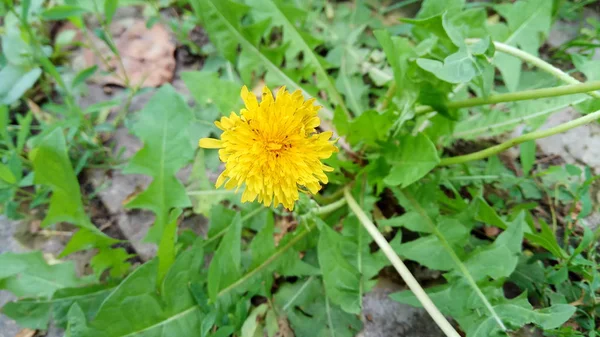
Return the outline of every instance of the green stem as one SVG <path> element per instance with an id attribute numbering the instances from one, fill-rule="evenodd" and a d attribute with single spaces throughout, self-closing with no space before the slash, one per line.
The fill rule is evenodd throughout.
<path id="1" fill-rule="evenodd" d="M 378 108 L 379 111 L 386 109 L 391 101 L 395 93 L 397 87 L 395 82 L 392 82 L 389 87 L 385 95 L 384 99 Z"/>
<path id="2" fill-rule="evenodd" d="M 512 126 L 518 124 L 522 124 L 532 119 L 542 117 L 563 109 L 593 99 L 589 97 L 583 97 L 574 101 L 568 102 L 564 104 L 553 106 L 547 109 L 521 117 L 520 116 L 516 117 L 496 123 L 492 124 L 488 124 L 478 128 L 473 128 L 460 132 L 455 133 L 451 136 L 454 138 L 463 138 L 469 136 L 476 135 L 485 132 L 491 132 L 498 128 L 504 128 L 508 126 Z"/>
<path id="3" fill-rule="evenodd" d="M 453 261 L 467 282 L 481 300 L 491 315 L 496 321 L 499 326 L 504 332 L 508 329 L 505 326 L 499 316 L 495 311 L 491 304 L 484 295 L 464 264 L 456 254 L 452 247 L 438 229 L 429 216 L 414 197 L 409 193 L 405 191 L 400 191 L 409 201 L 412 205 L 428 224 L 432 232 L 438 239 Z"/>
<path id="4" fill-rule="evenodd" d="M 373 238 L 382 251 L 403 279 L 409 288 L 421 303 L 425 309 L 430 315 L 434 321 L 447 337 L 457 337 L 461 336 L 457 332 L 435 305 L 412 274 L 408 269 L 373 223 L 361 208 L 352 196 L 349 188 L 344 189 L 344 194 L 349 207 L 354 213 L 365 228 Z"/>
<path id="5" fill-rule="evenodd" d="M 506 102 L 518 101 L 561 96 L 583 93 L 587 93 L 591 91 L 600 90 L 600 81 L 592 81 L 590 82 L 547 88 L 528 90 L 518 92 L 493 95 L 486 97 L 477 97 L 465 100 L 446 103 L 446 107 L 450 109 L 456 109 L 491 104 Z M 423 114 L 435 111 L 434 107 L 426 106 L 416 107 L 415 114 Z"/>
<path id="6" fill-rule="evenodd" d="M 320 215 L 324 215 L 331 212 L 336 210 L 341 207 L 346 203 L 346 199 L 342 198 L 334 202 L 324 206 L 319 206 L 315 212 L 312 214 Z"/>
<path id="7" fill-rule="evenodd" d="M 516 57 L 552 75 L 565 83 L 574 85 L 583 83 L 538 57 L 506 44 L 494 41 L 494 45 L 497 51 L 505 53 Z M 487 101 L 483 98 L 479 98 L 461 101 L 451 102 L 446 106 L 449 108 L 461 108 L 496 103 L 531 99 L 572 94 L 568 93 L 549 96 L 543 96 L 543 91 L 538 91 L 538 94 L 534 93 L 534 97 L 525 98 L 516 96 L 519 99 L 511 99 L 511 95 L 497 95 L 493 96 L 497 101 Z M 397 88 L 392 84 L 387 92 L 381 107 L 385 107 Z M 431 106 L 418 106 L 415 110 L 416 115 L 424 114 L 435 111 Z M 600 89 L 596 87 L 584 92 L 595 98 L 600 98 L 600 93 L 595 91 Z M 465 39 L 466 44 L 473 44 L 479 42 L 481 39 Z M 535 90 L 530 90 L 517 93 L 511 93 L 520 95 L 529 94 Z M 556 88 L 549 88 L 547 89 L 537 89 L 540 90 L 550 90 Z"/>
<path id="8" fill-rule="evenodd" d="M 217 296 L 221 296 L 241 285 L 275 261 L 312 231 L 315 226 L 314 222 L 302 227 L 299 231 L 291 240 L 284 245 L 277 248 L 277 249 L 271 256 L 258 266 L 245 274 L 235 282 L 220 291 Z M 319 208 L 312 214 L 323 215 L 342 207 L 346 203 L 346 199 L 340 199 L 340 200 L 325 206 Z"/>
<path id="9" fill-rule="evenodd" d="M 86 48 L 90 49 L 95 56 L 102 62 L 107 70 L 111 69 L 111 67 L 108 61 L 102 54 L 97 47 L 97 46 L 92 39 L 89 33 L 85 28 L 82 32 L 84 37 L 87 41 L 87 45 L 84 45 L 84 48 Z M 123 80 L 118 72 L 114 72 L 114 74 L 119 80 Z"/>
<path id="10" fill-rule="evenodd" d="M 122 109 L 118 114 L 113 122 L 113 126 L 118 127 L 125 118 L 126 116 L 129 112 L 133 98 L 137 93 L 143 81 L 137 86 L 133 87 L 131 87 L 125 104 Z"/>
<path id="11" fill-rule="evenodd" d="M 581 82 L 566 73 L 540 58 L 504 43 L 493 41 L 496 51 L 497 51 L 517 57 L 526 62 L 527 62 L 541 70 L 550 74 L 563 82 L 570 84 L 579 84 Z M 468 44 L 474 44 L 480 41 L 480 39 L 467 39 L 464 41 Z M 595 98 L 600 98 L 600 93 L 596 92 L 590 92 L 587 94 Z"/>
<path id="12" fill-rule="evenodd" d="M 576 127 L 578 127 L 600 118 L 600 110 L 562 124 L 548 129 L 535 131 L 509 140 L 505 142 L 471 154 L 447 158 L 443 158 L 437 166 L 443 166 L 457 164 L 475 160 L 483 159 L 498 153 L 516 145 L 520 144 L 527 141 L 543 138 L 567 131 Z"/>
<path id="13" fill-rule="evenodd" d="M 99 23 L 104 35 L 106 38 L 106 42 L 109 48 L 115 56 L 123 72 L 124 82 L 125 87 L 129 88 L 130 84 L 130 80 L 124 65 L 122 58 L 119 53 L 117 48 L 107 26 L 106 27 L 106 22 L 103 18 L 100 10 L 97 4 L 96 0 L 94 0 L 93 3 L 95 11 L 96 18 Z"/>

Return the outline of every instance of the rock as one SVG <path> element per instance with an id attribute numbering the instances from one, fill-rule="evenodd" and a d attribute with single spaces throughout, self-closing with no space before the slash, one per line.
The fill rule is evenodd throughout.
<path id="1" fill-rule="evenodd" d="M 45 254 L 56 256 L 62 251 L 69 237 L 53 236 L 46 236 L 39 234 L 29 232 L 29 224 L 19 221 L 8 220 L 5 216 L 0 216 L 0 254 L 9 252 L 16 253 L 23 253 L 36 250 L 40 250 Z M 15 337 L 22 329 L 15 322 L 4 315 L 0 314 L 0 337 Z M 92 251 L 71 253 L 66 259 L 75 262 L 77 275 L 82 275 L 87 264 L 92 256 Z M 5 291 L 0 291 L 0 308 L 9 302 L 16 300 L 16 297 L 9 292 Z M 51 337 L 58 337 L 63 336 L 63 331 L 55 327 L 51 326 L 44 336 Z"/>
<path id="2" fill-rule="evenodd" d="M 125 210 L 124 205 L 134 195 L 146 189 L 153 179 L 149 176 L 134 174 L 124 174 L 119 170 L 114 170 L 109 173 L 103 170 L 91 170 L 89 176 L 92 183 L 98 191 L 98 195 L 110 214 L 115 216 L 118 227 L 142 259 L 147 261 L 156 255 L 156 245 L 143 242 L 144 237 L 154 221 L 154 214 L 146 210 Z M 122 158 L 127 159 L 131 157 L 142 148 L 142 144 L 138 138 L 133 135 L 125 128 L 119 128 L 113 136 L 114 148 L 115 153 L 121 153 Z M 176 176 L 181 181 L 187 181 L 191 172 L 191 164 L 179 171 Z M 206 232 L 206 222 L 195 222 L 193 230 L 198 233 Z"/>
<path id="3" fill-rule="evenodd" d="M 149 260 L 155 256 L 157 251 L 157 246 L 154 244 L 142 242 L 148 230 L 154 222 L 154 215 L 152 212 L 143 210 L 134 210 L 132 211 L 120 211 L 117 217 L 117 223 L 120 229 L 136 251 L 140 258 L 145 261 Z"/>
<path id="4" fill-rule="evenodd" d="M 600 222 L 600 212 L 596 211 L 594 212 L 588 216 L 582 219 L 581 223 L 586 226 L 590 228 L 593 232 L 594 231 L 599 228 Z M 594 199 L 597 204 L 598 202 L 597 196 L 591 196 L 596 199 Z"/>
<path id="5" fill-rule="evenodd" d="M 546 42 L 549 45 L 554 48 L 560 48 L 564 44 L 578 36 L 579 27 L 580 23 L 573 23 L 565 21 L 557 21 L 553 25 Z"/>
<path id="6" fill-rule="evenodd" d="M 556 135 L 536 140 L 538 146 L 545 154 L 554 154 L 558 155 L 568 163 L 589 166 L 592 170 L 594 174 L 600 174 L 600 126 L 596 123 L 590 123 Z M 547 129 L 577 118 L 582 116 L 572 108 L 568 108 L 550 116 L 543 126 L 539 129 Z M 595 230 L 600 223 L 600 214 L 596 211 L 578 223 L 588 226 L 590 229 Z M 598 205 L 600 201 L 596 186 L 596 184 L 593 184 L 591 197 L 594 204 Z"/>
<path id="7" fill-rule="evenodd" d="M 5 316 L 4 315 L 0 315 L 0 337 L 13 337 L 17 335 L 17 334 L 21 329 L 14 321 L 9 319 Z M 2 299 L 0 294 L 0 296 L 0 302 Z M 0 303 L 0 304 L 4 305 L 1 302 Z"/>
<path id="8" fill-rule="evenodd" d="M 59 328 L 55 326 L 51 323 L 48 329 L 43 336 L 46 337 L 60 337 L 64 336 L 64 330 Z"/>
<path id="9" fill-rule="evenodd" d="M 0 214 L 0 254 L 7 252 L 12 252 L 16 253 L 28 251 L 25 247 L 14 238 L 20 225 L 19 221 L 14 221 L 10 220 L 4 216 Z"/>
<path id="10" fill-rule="evenodd" d="M 151 177 L 140 175 L 125 175 L 117 170 L 111 171 L 110 178 L 104 170 L 92 170 L 89 177 L 95 188 L 100 189 L 98 195 L 110 214 L 115 216 L 117 226 L 139 255 L 143 260 L 147 260 L 156 255 L 156 245 L 141 242 L 154 221 L 154 213 L 144 210 L 125 210 L 123 206 L 131 195 L 137 192 L 144 190 L 151 182 Z M 121 128 L 115 133 L 114 138 L 115 142 L 123 146 L 116 146 L 114 150 L 124 149 L 123 156 L 128 158 L 140 148 L 139 140 L 133 136 L 128 134 L 127 129 Z"/>
<path id="11" fill-rule="evenodd" d="M 197 214 L 190 216 L 183 219 L 179 227 L 180 231 L 188 229 L 192 231 L 197 235 L 202 237 L 206 237 L 208 232 L 208 227 L 209 219 L 202 215 Z"/>
<path id="12" fill-rule="evenodd" d="M 540 139 L 536 141 L 541 150 L 545 153 L 550 154 L 556 154 L 562 157 L 568 163 L 581 163 L 591 167 L 596 174 L 600 173 L 600 125 L 595 123 L 591 123 L 586 125 L 578 127 L 556 135 Z M 568 108 L 550 116 L 545 123 L 540 129 L 547 129 L 581 117 L 581 114 L 576 111 L 572 108 Z"/>
<path id="13" fill-rule="evenodd" d="M 363 303 L 364 329 L 357 337 L 443 337 L 444 335 L 424 309 L 414 307 L 394 301 L 389 298 L 389 294 L 406 289 L 401 286 L 381 277 L 376 287 L 364 296 Z"/>
<path id="14" fill-rule="evenodd" d="M 595 28 L 588 23 L 588 19 L 600 20 L 600 15 L 594 10 L 586 7 L 583 12 L 583 18 L 579 21 L 568 21 L 562 20 L 556 21 L 553 25 L 546 41 L 549 46 L 553 48 L 561 48 L 566 43 L 577 37 L 580 33 L 580 29 L 585 27 L 586 28 L 594 30 Z M 574 48 L 571 48 L 566 51 L 576 53 L 578 49 Z M 593 59 L 600 59 L 600 53 L 595 53 Z"/>
<path id="15" fill-rule="evenodd" d="M 9 252 L 14 253 L 23 253 L 29 251 L 31 249 L 14 237 L 20 234 L 28 227 L 26 223 L 10 220 L 5 217 L 0 215 L 0 254 Z M 17 325 L 16 322 L 4 315 L 0 314 L 0 337 L 15 337 L 23 329 Z M 41 247 L 35 247 L 46 253 L 57 249 L 61 251 L 64 246 L 57 242 L 57 240 L 54 240 L 50 243 Z M 7 303 L 16 300 L 16 297 L 9 292 L 5 291 L 0 291 L 0 308 L 4 306 Z M 54 337 L 62 336 L 62 333 L 56 333 L 54 334 L 49 334 L 45 335 Z"/>
<path id="16" fill-rule="evenodd" d="M 556 155 L 567 163 L 582 166 L 589 166 L 594 174 L 600 174 L 600 126 L 596 123 L 590 123 L 549 137 L 537 139 L 536 143 L 540 151 L 546 155 Z M 549 116 L 544 124 L 538 130 L 542 130 L 551 128 L 580 117 L 582 115 L 570 106 Z M 594 231 L 600 223 L 600 213 L 596 211 L 578 223 L 588 226 Z M 600 203 L 600 195 L 598 183 L 593 183 L 590 193 L 595 209 Z M 517 128 L 504 140 L 520 136 L 523 131 L 523 126 Z M 511 157 L 516 158 L 519 156 L 519 147 L 513 147 L 507 151 Z"/>

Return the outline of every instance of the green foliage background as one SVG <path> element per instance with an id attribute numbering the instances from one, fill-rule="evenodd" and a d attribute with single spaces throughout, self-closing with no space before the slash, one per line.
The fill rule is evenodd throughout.
<path id="1" fill-rule="evenodd" d="M 537 162 L 535 141 L 521 143 L 519 160 L 493 157 L 446 167 L 443 160 L 457 152 L 458 141 L 497 136 L 524 124 L 526 132 L 537 130 L 551 113 L 573 105 L 583 116 L 598 109 L 598 97 L 584 93 L 458 108 L 455 102 L 560 85 L 558 79 L 496 48 L 496 41 L 538 57 L 551 28 L 555 20 L 578 18 L 586 1 L 530 0 L 481 2 L 424 0 L 413 18 L 388 19 L 416 1 L 378 1 L 188 0 L 151 2 L 106 0 L 87 3 L 75 1 L 3 0 L 0 5 L 3 21 L 0 66 L 0 203 L 7 218 L 31 220 L 32 210 L 43 210 L 42 228 L 54 229 L 57 223 L 69 223 L 77 229 L 59 258 L 94 248 L 90 275 L 77 278 L 72 262 L 48 263 L 40 252 L 0 254 L 0 288 L 19 297 L 1 310 L 23 327 L 45 330 L 51 321 L 71 337 L 118 336 L 271 336 L 290 330 L 296 336 L 355 336 L 362 328 L 363 296 L 374 288 L 382 270 L 391 270 L 389 262 L 339 193 L 346 187 L 403 260 L 440 273 L 424 287 L 435 304 L 467 337 L 504 336 L 531 325 L 548 336 L 592 336 L 599 331 L 598 292 L 600 285 L 597 250 L 600 231 L 577 225 L 594 210 L 590 193 L 595 178 L 590 169 L 571 165 L 550 166 Z M 238 194 L 214 189 L 206 173 L 217 170 L 217 151 L 196 149 L 198 138 L 219 135 L 211 122 L 243 106 L 238 93 L 243 84 L 253 87 L 261 81 L 273 88 L 285 85 L 317 99 L 324 128 L 335 129 L 343 151 L 325 162 L 335 169 L 322 193 L 312 199 L 304 194 L 293 213 L 240 202 Z M 132 99 L 145 90 L 127 85 L 123 99 L 101 102 L 82 110 L 80 106 L 87 79 L 100 71 L 95 66 L 78 72 L 61 63 L 65 47 L 49 37 L 48 24 L 63 19 L 82 29 L 85 17 L 97 17 L 100 26 L 92 32 L 120 57 L 108 28 L 119 6 L 143 4 L 148 24 L 169 24 L 181 45 L 204 60 L 204 69 L 180 74 L 191 96 L 185 97 L 168 84 L 157 89 L 144 109 L 127 116 Z M 83 171 L 96 166 L 151 177 L 152 183 L 123 207 L 149 210 L 156 216 L 145 240 L 158 246 L 157 256 L 139 266 L 120 241 L 99 230 L 89 217 L 90 195 L 79 186 Z M 588 29 L 563 49 L 556 50 L 551 61 L 580 73 L 587 81 L 600 80 L 599 61 L 593 59 L 589 44 L 596 44 L 600 23 L 591 21 Z M 114 158 L 101 139 L 123 125 L 144 144 L 131 159 Z M 199 213 L 211 219 L 206 238 L 178 228 L 182 218 Z M 197 46 L 188 35 L 197 24 L 204 28 L 211 43 Z M 389 296 L 397 302 L 421 305 L 409 289 Z M 190 181 L 180 181 L 174 174 L 187 165 L 193 165 Z M 39 110 L 26 104 L 37 92 L 46 98 Z M 159 10 L 171 7 L 180 15 L 166 19 Z M 519 289 L 517 296 L 504 293 L 510 285 Z M 117 108 L 117 118 L 108 120 L 110 108 Z M 292 228 L 282 228 L 282 221 L 294 221 Z M 542 215 L 539 208 L 552 210 L 551 216 Z M 568 216 L 557 219 L 559 209 Z"/>

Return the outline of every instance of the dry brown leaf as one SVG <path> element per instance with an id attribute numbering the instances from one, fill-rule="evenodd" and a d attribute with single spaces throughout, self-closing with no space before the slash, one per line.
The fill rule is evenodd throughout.
<path id="1" fill-rule="evenodd" d="M 279 331 L 274 335 L 277 337 L 295 337 L 294 334 L 293 330 L 292 330 L 286 317 L 282 315 L 278 317 L 278 319 Z"/>
<path id="2" fill-rule="evenodd" d="M 26 328 L 24 329 L 23 329 L 16 334 L 15 337 L 32 337 L 35 335 L 36 331 L 31 329 Z"/>
<path id="3" fill-rule="evenodd" d="M 59 36 L 63 33 L 68 31 L 72 31 L 75 32 L 75 36 L 73 38 L 72 42 L 76 42 L 81 43 L 84 39 L 83 32 L 72 23 L 70 22 L 64 22 L 59 28 L 55 35 L 55 38 Z"/>
<path id="4" fill-rule="evenodd" d="M 492 238 L 497 236 L 500 234 L 500 230 L 498 227 L 488 226 L 484 226 L 484 231 L 486 235 L 487 236 Z"/>
<path id="5" fill-rule="evenodd" d="M 274 235 L 274 241 L 276 246 L 278 246 L 281 239 L 289 232 L 290 232 L 296 228 L 297 222 L 291 218 L 287 217 L 280 217 L 275 220 L 275 226 L 276 230 L 278 229 Z"/>
<path id="6" fill-rule="evenodd" d="M 125 86 L 125 73 L 129 77 L 130 86 L 151 87 L 156 87 L 171 81 L 174 74 L 176 63 L 174 56 L 175 46 L 168 32 L 162 24 L 155 24 L 148 30 L 145 21 L 137 19 L 131 21 L 130 19 L 116 22 L 111 26 L 111 30 L 116 48 L 121 56 L 122 64 L 103 41 L 93 36 L 92 41 L 96 48 L 106 61 L 102 61 L 91 48 L 84 51 L 84 56 L 87 67 L 98 65 L 102 71 L 112 73 L 106 76 L 101 75 L 96 79 L 102 84 L 112 84 Z"/>
<path id="7" fill-rule="evenodd" d="M 266 84 L 264 80 L 263 79 L 259 79 L 259 80 L 255 86 L 251 89 L 251 91 L 259 100 L 262 96 L 262 91 Z"/>
<path id="8" fill-rule="evenodd" d="M 33 101 L 29 99 L 26 99 L 26 103 L 29 109 L 37 120 L 41 122 L 44 122 L 49 124 L 53 122 L 54 122 L 54 117 L 50 114 L 42 110 L 38 104 L 37 104 Z"/>
<path id="9" fill-rule="evenodd" d="M 29 232 L 32 233 L 38 233 L 40 230 L 41 220 L 35 219 L 36 220 L 32 220 L 29 224 Z"/>
<path id="10" fill-rule="evenodd" d="M 144 191 L 144 188 L 142 186 L 136 185 L 134 191 L 132 192 L 128 195 L 125 198 L 122 202 L 123 207 L 124 206 L 140 194 Z"/>

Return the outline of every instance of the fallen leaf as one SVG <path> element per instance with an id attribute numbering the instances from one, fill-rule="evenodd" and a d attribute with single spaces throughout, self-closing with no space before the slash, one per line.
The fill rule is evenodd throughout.
<path id="1" fill-rule="evenodd" d="M 100 39 L 94 36 L 91 38 L 96 50 L 107 61 L 105 62 L 95 52 L 94 48 L 89 48 L 84 51 L 84 58 L 87 67 L 98 65 L 101 70 L 95 79 L 102 84 L 110 84 L 125 86 L 125 73 L 129 80 L 129 85 L 133 87 L 157 87 L 172 80 L 174 74 L 176 63 L 174 55 L 175 46 L 167 29 L 162 24 L 155 24 L 148 30 L 145 21 L 138 19 L 126 19 L 112 23 L 110 31 L 113 35 L 114 43 L 121 59 L 115 56 L 108 46 Z M 108 76 L 101 74 L 108 72 Z"/>
<path id="2" fill-rule="evenodd" d="M 259 100 L 262 96 L 262 91 L 266 84 L 264 80 L 262 79 L 260 79 L 257 83 L 251 90 L 251 91 Z"/>
<path id="3" fill-rule="evenodd" d="M 26 99 L 26 103 L 28 107 L 38 121 L 50 124 L 54 121 L 54 117 L 50 114 L 44 111 L 33 101 L 29 99 Z"/>
<path id="4" fill-rule="evenodd" d="M 122 202 L 123 207 L 124 206 L 144 191 L 144 187 L 137 185 L 136 184 L 134 191 L 132 192 L 128 195 L 125 198 Z"/>
<path id="5" fill-rule="evenodd" d="M 24 328 L 15 335 L 15 337 L 32 337 L 35 335 L 36 331 L 37 330 L 27 329 L 29 328 Z"/>
<path id="6" fill-rule="evenodd" d="M 62 34 L 71 31 L 75 33 L 72 40 L 73 43 L 78 42 L 76 43 L 81 43 L 84 39 L 82 31 L 78 28 L 72 23 L 67 21 L 62 24 L 58 29 L 55 35 L 54 36 L 55 40 Z"/>
<path id="7" fill-rule="evenodd" d="M 285 316 L 282 315 L 278 317 L 278 319 L 279 331 L 274 335 L 277 337 L 294 337 L 294 333 L 290 326 L 289 322 Z"/>
<path id="8" fill-rule="evenodd" d="M 280 217 L 278 218 L 277 218 L 275 223 L 276 233 L 275 231 L 274 238 L 275 246 L 278 246 L 281 239 L 289 232 L 290 232 L 295 229 L 297 225 L 296 221 L 289 217 Z"/>
<path id="9" fill-rule="evenodd" d="M 30 233 L 36 233 L 40 231 L 41 220 L 35 219 L 37 220 L 32 220 L 29 225 L 29 229 Z"/>
<path id="10" fill-rule="evenodd" d="M 484 231 L 487 237 L 493 238 L 499 235 L 500 233 L 500 229 L 496 227 L 490 226 L 484 226 Z"/>

